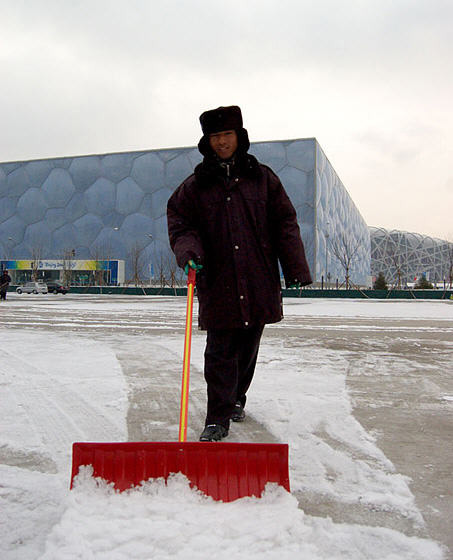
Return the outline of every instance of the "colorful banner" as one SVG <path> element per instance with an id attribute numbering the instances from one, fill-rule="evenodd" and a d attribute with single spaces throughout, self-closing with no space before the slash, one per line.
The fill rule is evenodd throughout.
<path id="1" fill-rule="evenodd" d="M 38 261 L 30 260 L 4 260 L 0 261 L 2 269 L 13 270 L 32 270 L 36 268 L 38 270 L 87 270 L 91 271 L 104 270 L 118 270 L 118 265 L 119 261 L 113 260 L 78 260 L 74 259 L 62 260 L 49 260 L 43 259 Z"/>

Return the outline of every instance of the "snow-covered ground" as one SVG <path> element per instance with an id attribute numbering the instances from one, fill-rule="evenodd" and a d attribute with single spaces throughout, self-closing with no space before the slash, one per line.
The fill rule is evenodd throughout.
<path id="1" fill-rule="evenodd" d="M 349 364 L 349 349 L 330 350 L 303 337 L 303 330 L 332 328 L 341 331 L 343 338 L 356 328 L 355 321 L 363 318 L 376 328 L 426 330 L 453 334 L 453 305 L 449 302 L 409 301 L 287 300 L 285 322 L 266 328 L 244 425 L 232 425 L 231 441 L 269 440 L 289 442 L 291 494 L 270 485 L 262 498 L 245 498 L 229 504 L 218 503 L 190 488 L 186 479 L 178 474 L 165 485 L 160 480 L 147 482 L 140 488 L 121 495 L 83 471 L 73 491 L 68 491 L 72 441 L 176 440 L 185 298 L 101 296 L 10 296 L 0 308 L 1 341 L 0 356 L 0 557 L 5 560 L 116 559 L 260 559 L 437 560 L 445 557 L 437 541 L 379 523 L 338 521 L 304 512 L 304 497 L 322 496 L 325 500 L 406 521 L 413 527 L 423 528 L 425 522 L 413 496 L 408 477 L 399 473 L 377 444 L 375 435 L 366 431 L 353 415 L 353 407 L 346 383 Z M 188 438 L 196 440 L 203 421 L 204 400 L 203 361 L 204 334 L 194 330 Z M 453 396 L 447 392 L 442 396 L 449 407 Z M 450 342 L 449 364 L 453 365 Z"/>

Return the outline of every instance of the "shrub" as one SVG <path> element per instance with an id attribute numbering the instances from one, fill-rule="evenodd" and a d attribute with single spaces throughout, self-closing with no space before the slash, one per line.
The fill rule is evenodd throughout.
<path id="1" fill-rule="evenodd" d="M 428 281 L 427 280 L 425 276 L 420 277 L 414 287 L 416 289 L 433 289 L 433 285 Z"/>
<path id="2" fill-rule="evenodd" d="M 380 272 L 376 279 L 374 283 L 373 288 L 377 290 L 387 290 L 388 288 L 385 278 L 382 272 Z"/>

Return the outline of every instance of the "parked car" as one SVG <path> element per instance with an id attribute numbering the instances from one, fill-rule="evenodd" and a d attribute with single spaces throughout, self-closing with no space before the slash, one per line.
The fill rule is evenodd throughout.
<path id="1" fill-rule="evenodd" d="M 39 282 L 26 282 L 26 283 L 16 288 L 16 292 L 19 294 L 25 293 L 40 294 L 38 293 L 44 294 L 48 294 L 48 288 L 46 284 Z"/>
<path id="2" fill-rule="evenodd" d="M 56 294 L 60 293 L 65 294 L 69 291 L 69 288 L 64 286 L 64 285 L 57 281 L 48 281 L 47 284 L 48 292 Z"/>

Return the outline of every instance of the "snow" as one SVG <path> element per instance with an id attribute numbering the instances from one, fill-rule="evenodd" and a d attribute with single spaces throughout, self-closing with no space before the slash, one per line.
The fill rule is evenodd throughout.
<path id="1" fill-rule="evenodd" d="M 453 308 L 446 300 L 435 300 L 431 301 L 423 300 L 390 300 L 367 299 L 363 300 L 323 299 L 312 300 L 296 299 L 285 299 L 285 315 L 289 316 L 320 317 L 342 317 L 391 318 L 396 319 L 401 318 L 419 320 L 433 319 L 440 320 L 452 320 L 453 314 Z"/>
<path id="2" fill-rule="evenodd" d="M 309 491 L 340 498 L 344 502 L 354 501 L 359 491 L 363 503 L 375 504 L 385 496 L 386 505 L 402 511 L 407 515 L 417 515 L 413 505 L 413 498 L 403 477 L 393 472 L 393 466 L 376 446 L 373 440 L 353 417 L 351 405 L 346 389 L 344 372 L 346 365 L 346 360 L 330 359 L 326 349 L 310 349 L 309 359 L 312 364 L 318 364 L 315 368 L 304 362 L 289 341 L 283 347 L 277 342 L 268 341 L 260 350 L 260 374 L 254 382 L 254 391 L 258 391 L 259 397 L 254 405 L 254 414 L 281 441 L 286 441 L 290 444 L 291 465 L 298 465 L 291 474 L 292 488 L 305 492 Z M 355 459 L 353 455 L 339 451 L 326 443 L 324 434 L 350 448 L 364 454 L 375 463 L 371 468 L 369 462 Z M 291 394 L 289 399 L 287 387 L 291 387 Z M 332 477 L 327 476 L 330 470 Z"/>
<path id="3" fill-rule="evenodd" d="M 371 529 L 334 525 L 331 521 L 305 517 L 295 498 L 278 486 L 270 486 L 261 499 L 245 498 L 228 504 L 218 503 L 190 489 L 186 479 L 180 474 L 169 480 L 167 486 L 160 480 L 147 483 L 139 490 L 120 495 L 104 484 L 96 482 L 85 472 L 70 498 L 70 506 L 48 540 L 46 553 L 42 558 L 47 560 L 54 559 L 85 557 L 88 550 L 93 551 L 96 558 L 123 559 L 129 558 L 178 559 L 192 558 L 228 560 L 232 558 L 263 559 L 325 558 L 331 559 L 350 558 L 351 551 L 358 550 L 357 558 L 378 559 L 400 559 L 401 555 L 417 547 L 417 558 L 436 558 L 436 547 L 431 543 L 415 539 L 411 544 L 400 534 L 387 529 Z"/>
<path id="4" fill-rule="evenodd" d="M 444 559 L 440 545 L 428 539 L 408 536 L 396 529 L 334 522 L 329 518 L 311 516 L 303 512 L 303 496 L 321 495 L 341 502 L 391 512 L 422 525 L 423 521 L 406 477 L 398 473 L 372 437 L 355 419 L 346 386 L 347 358 L 320 347 L 304 352 L 304 339 L 293 340 L 282 332 L 283 323 L 269 328 L 273 335 L 263 338 L 251 412 L 255 421 L 278 441 L 289 442 L 291 493 L 270 484 L 261 498 L 246 498 L 224 505 L 190 488 L 184 476 L 175 474 L 166 485 L 162 480 L 146 481 L 141 487 L 119 494 L 103 481 L 93 479 L 88 468 L 81 472 L 72 491 L 68 491 L 72 441 L 127 441 L 128 435 L 127 415 L 134 390 L 145 390 L 144 379 L 131 380 L 119 359 L 121 344 L 131 344 L 138 365 L 149 350 L 160 356 L 159 370 L 172 372 L 163 377 L 162 392 L 173 391 L 172 376 L 179 390 L 179 364 L 182 342 L 180 333 L 185 311 L 185 298 L 134 298 L 107 296 L 103 298 L 80 295 L 67 298 L 10 297 L 0 312 L 9 314 L 7 325 L 2 327 L 2 346 L 0 351 L 1 421 L 0 444 L 0 557 L 5 560 L 125 559 L 216 559 L 393 560 Z M 446 302 L 380 302 L 331 300 L 288 300 L 285 307 L 288 327 L 300 317 L 418 319 L 452 320 L 453 307 Z M 204 395 L 202 371 L 204 335 L 193 331 L 190 425 Z M 187 432 L 192 440 L 198 435 L 194 426 Z M 155 426 L 149 422 L 150 440 Z M 25 319 L 24 300 L 29 304 Z"/>

